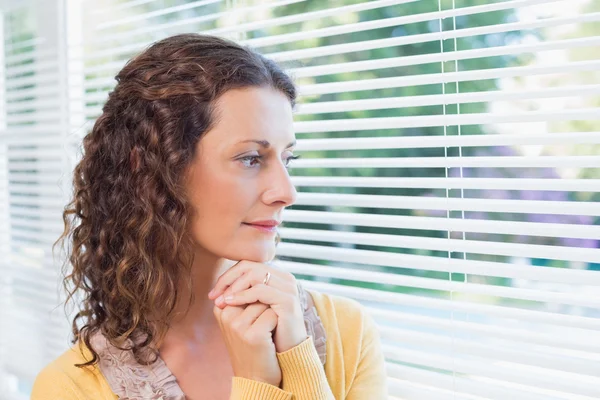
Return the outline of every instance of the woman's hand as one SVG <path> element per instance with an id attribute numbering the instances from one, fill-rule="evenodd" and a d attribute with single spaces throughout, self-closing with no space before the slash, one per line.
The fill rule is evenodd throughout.
<path id="1" fill-rule="evenodd" d="M 218 322 L 226 344 L 235 376 L 263 382 L 279 387 L 282 379 L 282 373 L 277 358 L 272 336 L 272 332 L 277 324 L 277 316 L 268 306 L 260 303 L 254 303 L 249 305 L 235 306 L 228 306 L 222 309 L 216 306 L 213 310 L 215 317 Z"/>
<path id="2" fill-rule="evenodd" d="M 225 309 L 229 306 L 238 306 L 260 302 L 275 314 L 277 319 L 274 340 L 275 350 L 280 353 L 284 352 L 305 341 L 308 337 L 300 304 L 296 279 L 292 274 L 275 268 L 269 265 L 250 261 L 241 260 L 219 277 L 214 288 L 209 294 L 209 299 L 215 299 L 216 307 Z M 267 285 L 263 284 L 268 271 L 272 274 Z"/>

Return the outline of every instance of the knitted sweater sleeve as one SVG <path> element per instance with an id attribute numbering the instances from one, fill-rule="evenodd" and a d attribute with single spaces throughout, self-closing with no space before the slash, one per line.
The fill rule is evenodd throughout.
<path id="1" fill-rule="evenodd" d="M 382 350 L 379 331 L 375 323 L 372 318 L 364 308 L 362 308 L 362 335 L 358 363 L 356 367 L 356 372 L 345 400 L 382 400 L 388 398 L 387 378 L 384 355 Z"/>
<path id="2" fill-rule="evenodd" d="M 55 368 L 45 368 L 36 378 L 31 395 L 30 400 L 82 400 L 81 394 L 75 384 L 68 375 Z"/>
<path id="3" fill-rule="evenodd" d="M 310 335 L 305 341 L 290 349 L 277 355 L 282 373 L 282 387 L 280 388 L 265 383 L 238 377 L 234 377 L 230 400 L 300 400 L 304 399 L 317 400 L 335 400 L 329 386 L 318 354 L 313 343 L 313 339 Z"/>

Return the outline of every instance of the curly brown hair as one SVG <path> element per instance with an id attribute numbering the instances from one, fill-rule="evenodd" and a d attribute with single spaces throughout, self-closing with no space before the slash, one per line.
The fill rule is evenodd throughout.
<path id="1" fill-rule="evenodd" d="M 192 212 L 184 192 L 182 178 L 194 155 L 196 144 L 215 124 L 215 102 L 225 91 L 247 87 L 271 87 L 284 93 L 294 108 L 297 92 L 292 79 L 277 64 L 250 48 L 219 37 L 197 34 L 181 34 L 158 41 L 130 60 L 116 76 L 116 84 L 93 127 L 83 140 L 83 157 L 74 169 L 72 199 L 63 211 L 64 231 L 55 244 L 68 242 L 71 247 L 63 267 L 64 287 L 68 294 L 66 304 L 76 299 L 82 299 L 72 323 L 73 343 L 82 341 L 93 355 L 93 359 L 79 367 L 96 364 L 98 357 L 90 342 L 91 335 L 99 331 L 116 347 L 132 351 L 137 361 L 146 364 L 154 362 L 159 353 L 151 345 L 164 337 L 176 306 L 181 283 L 191 285 L 192 243 L 188 230 Z"/>

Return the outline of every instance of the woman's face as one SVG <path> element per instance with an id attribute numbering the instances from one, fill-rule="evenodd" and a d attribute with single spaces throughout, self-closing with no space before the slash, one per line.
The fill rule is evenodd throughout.
<path id="1" fill-rule="evenodd" d="M 197 245 L 220 258 L 266 262 L 275 256 L 275 232 L 265 232 L 245 224 L 265 220 L 281 220 L 282 210 L 295 202 L 297 194 L 286 168 L 293 151 L 295 139 L 291 104 L 284 94 L 274 89 L 253 87 L 226 91 L 217 102 L 217 121 L 212 130 L 208 131 L 198 143 L 195 157 L 190 167 L 187 184 L 188 195 L 195 209 L 195 216 L 192 222 L 192 236 Z"/>

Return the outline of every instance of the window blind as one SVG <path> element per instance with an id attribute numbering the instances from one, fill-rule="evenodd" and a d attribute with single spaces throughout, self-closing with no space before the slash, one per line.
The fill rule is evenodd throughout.
<path id="1" fill-rule="evenodd" d="M 295 127 L 301 159 L 294 162 L 291 173 L 299 192 L 297 204 L 285 211 L 278 265 L 294 273 L 307 288 L 352 298 L 364 304 L 379 326 L 386 357 L 390 399 L 593 399 L 600 397 L 600 304 L 600 8 L 594 0 L 443 0 L 360 0 L 186 1 L 164 0 L 104 1 L 32 1 L 2 6 L 4 41 L 0 123 L 0 208 L 2 248 L 8 256 L 1 262 L 2 318 L 12 329 L 0 329 L 0 377 L 11 397 L 25 396 L 38 369 L 66 348 L 67 323 L 59 306 L 57 263 L 48 248 L 61 232 L 60 211 L 68 198 L 70 177 L 81 139 L 90 128 L 114 84 L 114 76 L 127 60 L 153 41 L 181 32 L 210 33 L 237 40 L 280 62 L 296 78 L 300 91 Z"/>
<path id="2" fill-rule="evenodd" d="M 26 399 L 34 377 L 47 363 L 66 348 L 69 325 L 59 304 L 58 279 L 58 268 L 52 257 L 50 245 L 61 228 L 61 212 L 66 196 L 67 182 L 59 183 L 66 166 L 62 147 L 69 130 L 66 46 L 64 6 L 55 1 L 17 2 L 0 2 L 2 36 L 0 57 L 2 61 L 0 91 L 0 229 L 2 253 L 0 263 L 0 399 Z"/>

